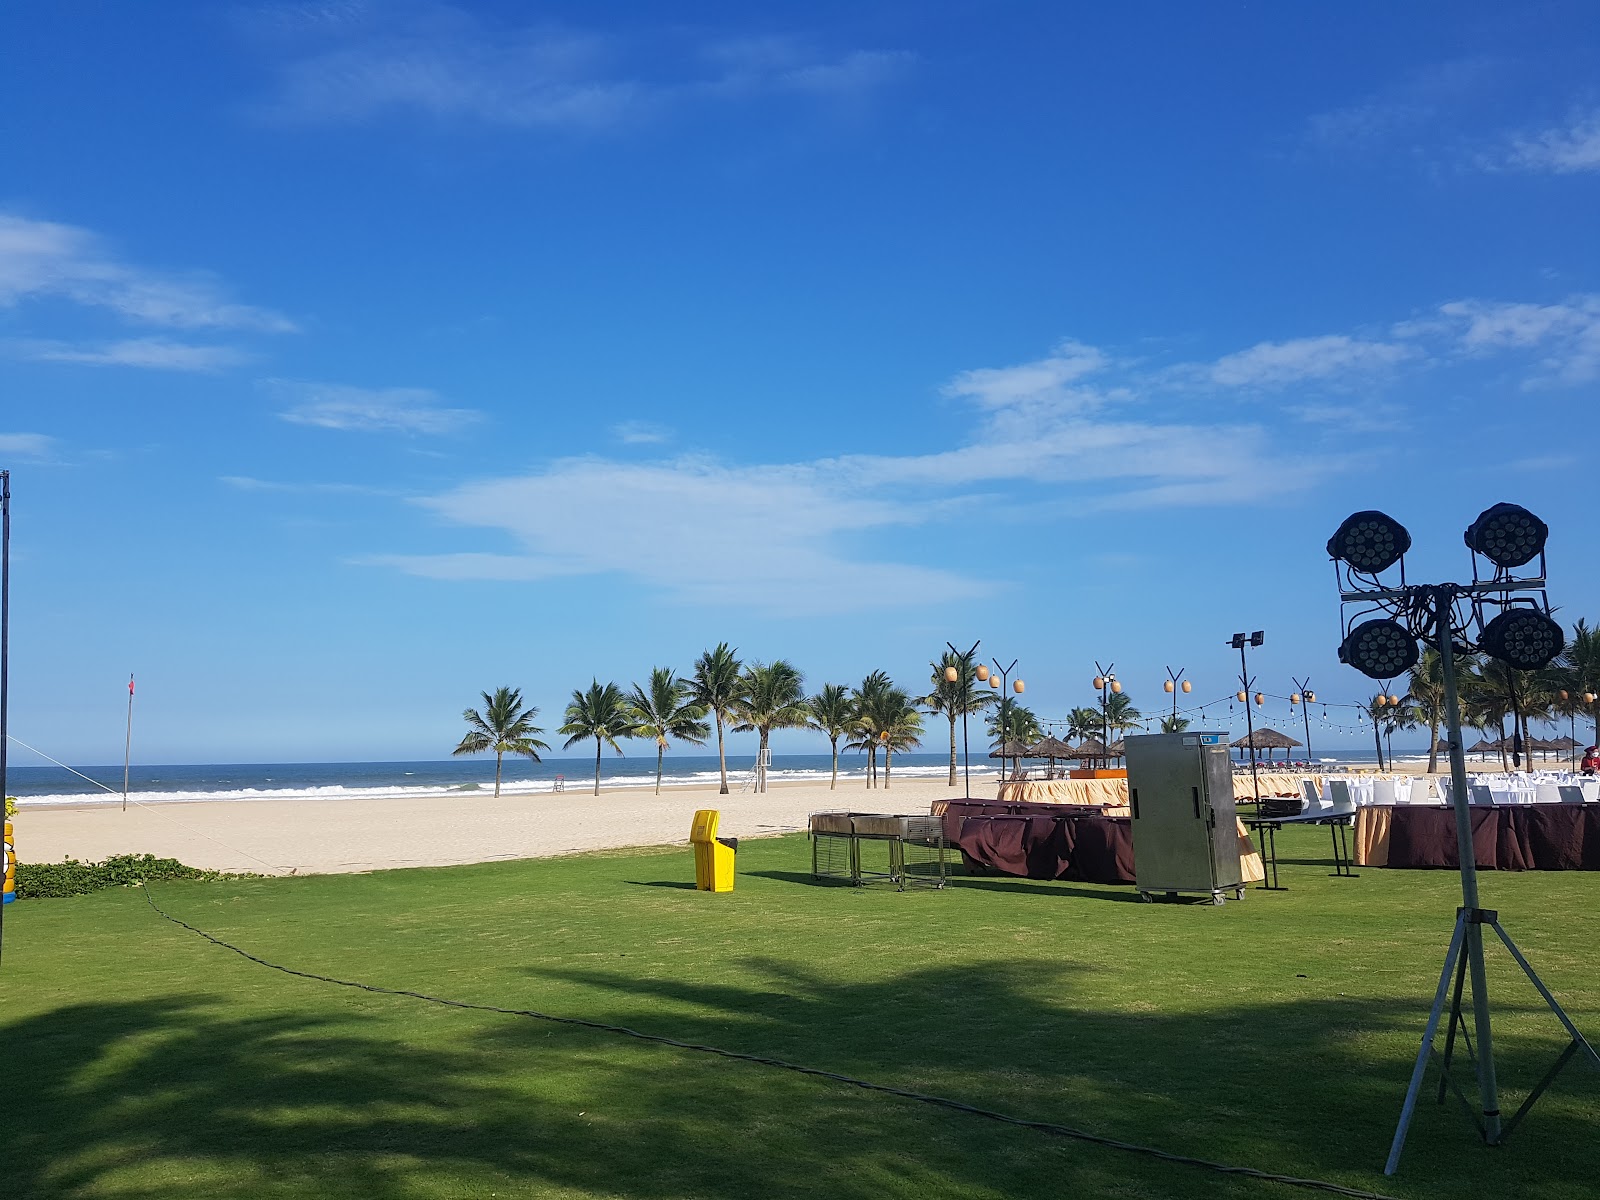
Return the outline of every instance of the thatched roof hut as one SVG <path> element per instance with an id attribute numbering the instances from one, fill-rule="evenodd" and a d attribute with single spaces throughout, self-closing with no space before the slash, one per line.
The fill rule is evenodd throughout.
<path id="1" fill-rule="evenodd" d="M 1001 746 L 990 751 L 989 758 L 1018 759 L 1026 757 L 1032 757 L 1029 747 L 1019 741 L 1012 740 L 1006 742 Z"/>
<path id="2" fill-rule="evenodd" d="M 1304 745 L 1301 741 L 1274 729 L 1262 728 L 1233 742 L 1232 746 L 1236 749 L 1266 749 L 1269 758 L 1273 749 L 1283 749 L 1287 760 L 1289 750 Z"/>
<path id="3" fill-rule="evenodd" d="M 1091 737 L 1086 739 L 1072 751 L 1070 757 L 1078 761 L 1103 760 L 1112 756 L 1105 744 L 1098 739 Z"/>
<path id="4" fill-rule="evenodd" d="M 1027 756 L 1036 759 L 1041 758 L 1053 760 L 1060 759 L 1072 759 L 1076 757 L 1075 752 L 1071 746 L 1052 735 L 1048 735 L 1027 749 Z"/>

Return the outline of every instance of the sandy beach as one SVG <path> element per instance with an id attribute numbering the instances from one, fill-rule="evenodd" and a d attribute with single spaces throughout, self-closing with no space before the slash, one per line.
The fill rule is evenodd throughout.
<path id="1" fill-rule="evenodd" d="M 889 789 L 867 789 L 858 778 L 831 791 L 826 783 L 774 784 L 766 795 L 737 792 L 720 797 L 715 786 L 666 787 L 659 796 L 640 788 L 501 796 L 451 794 L 342 800 L 257 800 L 130 805 L 125 813 L 117 802 L 74 807 L 22 808 L 14 820 L 19 861 L 98 860 L 117 853 L 148 853 L 205 868 L 263 873 L 333 873 L 550 856 L 601 849 L 686 843 L 694 811 L 703 807 L 721 810 L 721 836 L 747 838 L 803 830 L 810 812 L 843 809 L 861 812 L 927 813 L 933 800 L 962 794 L 939 777 L 895 779 Z M 981 788 L 975 779 L 973 795 L 994 795 L 992 775 Z"/>

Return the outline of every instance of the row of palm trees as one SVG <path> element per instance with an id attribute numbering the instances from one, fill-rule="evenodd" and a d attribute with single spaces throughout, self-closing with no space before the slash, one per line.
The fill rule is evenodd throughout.
<path id="1" fill-rule="evenodd" d="M 724 642 L 698 656 L 690 675 L 680 676 L 670 667 L 654 667 L 647 683 L 634 683 L 627 692 L 613 682 L 592 681 L 588 688 L 574 690 L 557 732 L 565 736 L 564 749 L 592 739 L 595 745 L 594 793 L 599 791 L 603 750 L 608 746 L 620 755 L 622 739 L 647 739 L 656 743 L 656 792 L 661 789 L 665 754 L 674 742 L 700 746 L 716 734 L 721 794 L 729 793 L 726 751 L 726 733 L 757 733 L 759 765 L 768 762 L 771 734 L 778 729 L 813 728 L 829 738 L 832 751 L 831 788 L 837 785 L 839 748 L 868 754 L 867 786 L 878 786 L 878 753 L 883 755 L 882 786 L 890 786 L 893 755 L 921 745 L 922 705 L 951 714 L 951 782 L 955 777 L 954 724 L 960 713 L 977 711 L 991 700 L 970 678 L 964 693 L 944 679 L 944 663 L 933 664 L 937 695 L 912 695 L 882 671 L 873 671 L 856 687 L 829 683 L 808 697 L 801 672 L 786 660 L 740 662 L 737 651 Z M 551 747 L 539 737 L 538 707 L 524 704 L 520 689 L 505 687 L 482 693 L 483 707 L 464 710 L 467 731 L 452 754 L 496 753 L 495 796 L 500 794 L 504 756 L 510 754 L 537 760 Z M 765 773 L 757 771 L 758 790 L 765 791 Z"/>
<path id="2" fill-rule="evenodd" d="M 1575 728 L 1577 718 L 1586 716 L 1595 723 L 1595 740 L 1600 742 L 1600 705 L 1585 698 L 1600 695 L 1600 633 L 1581 619 L 1577 621 L 1561 657 L 1548 668 L 1538 671 L 1518 671 L 1499 661 L 1474 654 L 1456 656 L 1459 700 L 1464 724 L 1498 740 L 1503 767 L 1511 770 L 1514 738 L 1519 735 L 1525 747 L 1531 740 L 1530 726 L 1533 722 L 1556 723 L 1565 718 Z M 1396 732 L 1427 727 L 1430 735 L 1429 772 L 1438 769 L 1438 732 L 1445 723 L 1445 693 L 1441 659 L 1437 650 L 1425 649 L 1417 666 L 1409 674 L 1406 693 L 1397 705 L 1375 696 L 1364 706 L 1372 719 L 1380 766 L 1384 763 L 1384 744 Z"/>

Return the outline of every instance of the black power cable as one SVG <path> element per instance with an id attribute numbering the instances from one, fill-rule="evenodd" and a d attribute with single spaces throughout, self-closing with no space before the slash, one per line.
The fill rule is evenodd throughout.
<path id="1" fill-rule="evenodd" d="M 638 1040 L 809 1075 L 1027 1129 L 1151 1157 L 1165 1162 L 1331 1193 L 1360 1200 L 1395 1200 L 1382 1194 L 1350 1188 L 1328 1182 L 1271 1173 L 1252 1168 L 1228 1165 L 1121 1141 L 1060 1124 L 1020 1118 L 946 1098 L 869 1081 L 779 1059 L 718 1048 L 585 1019 L 441 998 L 415 991 L 340 979 L 274 964 L 167 913 L 157 905 L 144 883 L 139 884 L 150 907 L 166 920 L 249 961 L 287 975 L 378 994 L 410 998 L 446 1007 L 528 1018 L 626 1036 Z"/>

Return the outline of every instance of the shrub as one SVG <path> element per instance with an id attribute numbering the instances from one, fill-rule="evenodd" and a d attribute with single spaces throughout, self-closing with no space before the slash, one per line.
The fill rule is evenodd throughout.
<path id="1" fill-rule="evenodd" d="M 191 867 L 170 858 L 157 858 L 151 855 L 122 854 L 109 857 L 102 862 L 82 862 L 67 857 L 60 863 L 16 863 L 16 899 L 55 898 L 88 894 L 104 888 L 120 886 L 133 886 L 143 881 L 197 880 L 209 881 L 250 877 Z"/>

